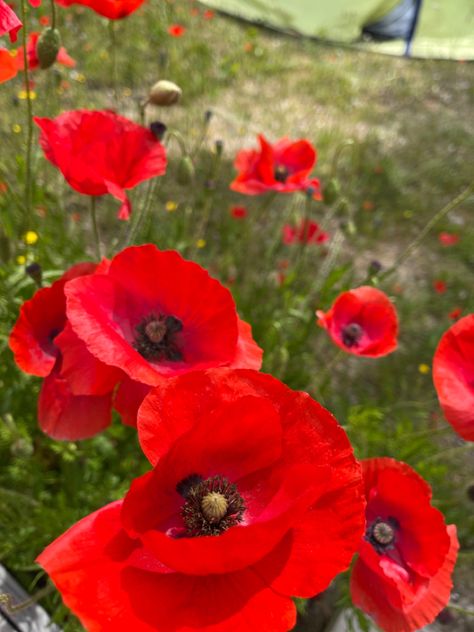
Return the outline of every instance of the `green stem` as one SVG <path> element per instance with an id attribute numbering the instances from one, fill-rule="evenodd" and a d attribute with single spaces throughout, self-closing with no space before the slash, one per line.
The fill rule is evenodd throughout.
<path id="1" fill-rule="evenodd" d="M 330 178 L 334 178 L 336 174 L 338 163 L 343 152 L 347 148 L 354 148 L 354 140 L 348 139 L 343 142 L 336 148 L 332 162 L 331 170 L 330 174 Z"/>
<path id="2" fill-rule="evenodd" d="M 49 584 L 36 592 L 34 595 L 30 597 L 26 600 L 17 604 L 13 604 L 11 595 L 6 593 L 0 593 L 0 604 L 3 604 L 8 614 L 14 614 L 28 608 L 55 590 L 55 586 L 53 584 Z"/>
<path id="3" fill-rule="evenodd" d="M 135 222 L 130 224 L 129 230 L 127 234 L 121 249 L 133 243 L 135 237 L 149 213 L 151 207 L 151 203 L 157 186 L 158 181 L 155 177 L 149 184 L 144 203 L 139 212 Z"/>
<path id="4" fill-rule="evenodd" d="M 51 12 L 51 28 L 54 29 L 56 28 L 56 9 L 55 2 L 54 0 L 50 0 Z"/>
<path id="5" fill-rule="evenodd" d="M 325 367 L 321 374 L 320 378 L 315 388 L 318 398 L 327 385 L 330 379 L 332 370 L 337 364 L 344 353 L 342 349 L 338 349 L 332 359 L 328 363 Z"/>
<path id="6" fill-rule="evenodd" d="M 450 603 L 446 606 L 450 609 L 454 610 L 463 614 L 467 616 L 474 617 L 474 610 L 469 610 L 457 605 Z"/>
<path id="7" fill-rule="evenodd" d="M 30 86 L 29 69 L 27 49 L 27 13 L 26 0 L 21 0 L 21 10 L 23 26 L 22 31 L 22 45 L 24 60 L 24 66 L 23 70 L 24 76 L 27 106 L 27 135 L 25 163 L 25 199 L 26 217 L 25 228 L 28 228 L 31 220 L 32 194 L 32 170 L 31 166 L 32 156 L 33 124 L 33 111 Z"/>
<path id="8" fill-rule="evenodd" d="M 90 208 L 91 220 L 93 229 L 96 251 L 96 256 L 99 262 L 102 257 L 101 249 L 101 245 L 96 213 L 96 196 L 90 196 Z"/>
<path id="9" fill-rule="evenodd" d="M 378 282 L 379 282 L 391 275 L 405 260 L 409 258 L 418 247 L 422 241 L 436 224 L 451 211 L 467 199 L 474 191 L 474 180 L 469 186 L 434 215 L 417 236 L 407 247 L 397 259 L 393 265 L 380 275 L 373 277 Z"/>

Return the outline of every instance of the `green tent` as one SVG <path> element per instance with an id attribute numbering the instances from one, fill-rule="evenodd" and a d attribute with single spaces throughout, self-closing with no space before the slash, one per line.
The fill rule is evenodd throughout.
<path id="1" fill-rule="evenodd" d="M 398 55 L 409 54 L 416 57 L 474 60 L 474 0 L 255 0 L 206 0 L 205 4 L 232 15 L 277 29 L 335 42 L 350 44 L 384 53 Z"/>

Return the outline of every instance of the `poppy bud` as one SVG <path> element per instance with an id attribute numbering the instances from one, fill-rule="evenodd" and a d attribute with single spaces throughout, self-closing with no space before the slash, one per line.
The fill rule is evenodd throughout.
<path id="1" fill-rule="evenodd" d="M 184 186 L 189 185 L 193 181 L 195 174 L 195 169 L 192 161 L 189 156 L 183 156 L 180 160 L 178 164 L 177 174 L 176 178 L 178 183 Z"/>
<path id="2" fill-rule="evenodd" d="M 162 141 L 164 137 L 167 130 L 167 126 L 163 123 L 160 121 L 155 121 L 150 124 L 150 129 L 151 131 L 157 139 L 157 140 Z"/>
<path id="3" fill-rule="evenodd" d="M 25 267 L 25 271 L 27 275 L 31 277 L 38 287 L 42 287 L 42 268 L 37 262 L 33 262 Z"/>
<path id="4" fill-rule="evenodd" d="M 369 276 L 373 276 L 378 274 L 381 270 L 382 268 L 382 264 L 377 260 L 372 260 L 370 263 L 368 268 L 368 272 Z"/>
<path id="5" fill-rule="evenodd" d="M 332 178 L 326 185 L 323 190 L 323 200 L 325 204 L 330 205 L 337 201 L 340 191 L 340 186 L 339 182 L 336 178 Z"/>
<path id="6" fill-rule="evenodd" d="M 38 40 L 36 50 L 36 51 L 41 69 L 46 69 L 53 65 L 56 60 L 58 54 L 61 46 L 61 40 L 59 32 L 57 29 L 47 28 L 41 34 Z"/>
<path id="7" fill-rule="evenodd" d="M 165 80 L 160 80 L 152 86 L 148 98 L 148 102 L 154 105 L 161 106 L 171 106 L 177 103 L 180 99 L 182 95 L 182 90 L 175 83 Z"/>
<path id="8" fill-rule="evenodd" d="M 209 124 L 213 115 L 213 111 L 209 109 L 210 110 L 206 110 L 204 114 L 204 120 L 205 124 Z"/>

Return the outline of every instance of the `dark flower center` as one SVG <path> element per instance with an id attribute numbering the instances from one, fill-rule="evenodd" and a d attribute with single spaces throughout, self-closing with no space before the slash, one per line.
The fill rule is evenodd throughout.
<path id="1" fill-rule="evenodd" d="M 342 328 L 342 340 L 345 346 L 350 347 L 356 346 L 360 340 L 363 334 L 363 329 L 359 324 L 355 323 L 351 323 Z"/>
<path id="2" fill-rule="evenodd" d="M 245 508 L 243 499 L 240 495 L 236 486 L 223 476 L 217 475 L 204 480 L 196 473 L 179 482 L 176 488 L 178 492 L 186 500 L 181 511 L 186 530 L 186 535 L 190 537 L 218 535 L 241 522 Z"/>
<path id="3" fill-rule="evenodd" d="M 177 343 L 176 336 L 183 328 L 182 322 L 177 318 L 173 316 L 158 315 L 153 314 L 143 319 L 135 329 L 136 333 L 133 345 L 136 350 L 147 360 L 160 360 L 179 361 L 183 360 L 183 355 Z"/>
<path id="4" fill-rule="evenodd" d="M 399 526 L 398 521 L 394 518 L 390 517 L 385 520 L 378 518 L 370 525 L 368 527 L 365 537 L 373 546 L 379 554 L 384 552 L 389 549 L 393 548 L 396 537 L 396 532 Z"/>
<path id="5" fill-rule="evenodd" d="M 274 170 L 274 177 L 276 181 L 283 183 L 285 183 L 289 175 L 289 171 L 288 170 L 285 166 L 281 165 L 277 165 Z"/>

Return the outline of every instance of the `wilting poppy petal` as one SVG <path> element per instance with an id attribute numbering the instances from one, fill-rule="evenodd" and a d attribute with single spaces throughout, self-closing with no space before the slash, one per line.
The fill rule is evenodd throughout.
<path id="1" fill-rule="evenodd" d="M 433 363 L 433 379 L 440 404 L 447 420 L 453 427 L 456 432 L 467 441 L 474 441 L 474 314 L 470 314 L 457 321 L 442 337 L 435 352 Z"/>
<path id="2" fill-rule="evenodd" d="M 94 196 L 110 193 L 122 202 L 119 214 L 119 219 L 128 219 L 131 208 L 125 191 L 150 178 L 164 174 L 166 167 L 166 158 L 164 148 L 149 129 L 140 126 L 110 111 L 96 111 L 78 110 L 66 112 L 53 119 L 35 117 L 35 122 L 41 129 L 40 144 L 47 159 L 59 169 L 72 188 L 81 193 Z"/>
<path id="3" fill-rule="evenodd" d="M 397 346 L 398 320 L 394 306 L 382 291 L 369 286 L 362 286 L 339 295 L 328 312 L 317 311 L 318 324 L 327 330 L 332 340 L 341 348 L 349 353 L 371 357 L 378 357 L 386 355 L 395 350 Z"/>
<path id="4" fill-rule="evenodd" d="M 10 38 L 12 42 L 16 41 L 18 30 L 22 27 L 22 23 L 12 9 L 8 5 L 4 0 L 0 0 L 0 36 L 7 34 L 9 34 Z"/>

